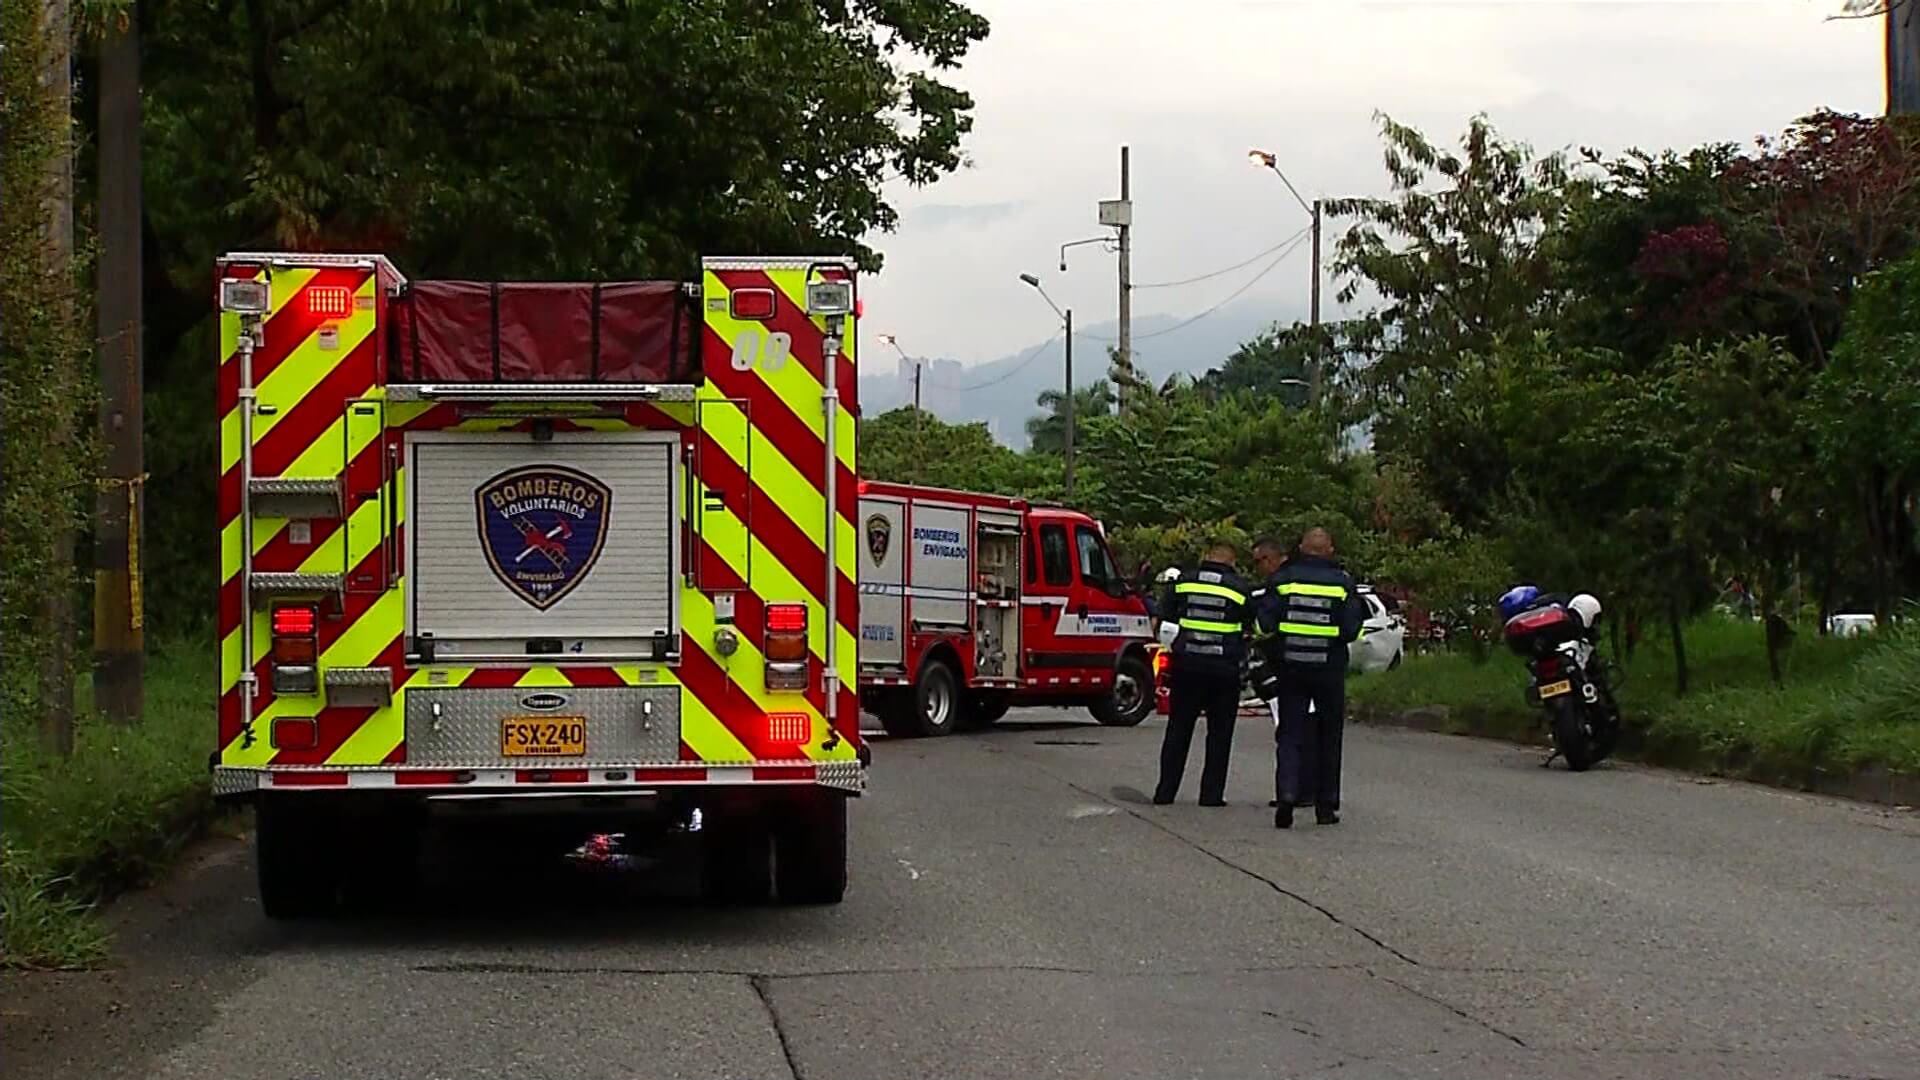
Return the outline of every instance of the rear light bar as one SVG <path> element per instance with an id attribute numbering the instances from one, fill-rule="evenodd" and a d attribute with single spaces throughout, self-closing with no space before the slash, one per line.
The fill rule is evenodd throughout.
<path id="1" fill-rule="evenodd" d="M 733 290 L 729 296 L 729 315 L 736 320 L 771 320 L 776 312 L 776 301 L 773 289 L 748 287 Z"/>
<path id="2" fill-rule="evenodd" d="M 770 690 L 805 690 L 809 682 L 808 643 L 808 606 L 804 604 L 779 603 L 768 605 L 765 610 L 765 632 L 763 652 L 766 663 L 766 687 Z"/>
<path id="3" fill-rule="evenodd" d="M 272 686 L 276 694 L 318 694 L 318 613 L 315 605 L 276 605 L 270 613 L 272 676 Z"/>

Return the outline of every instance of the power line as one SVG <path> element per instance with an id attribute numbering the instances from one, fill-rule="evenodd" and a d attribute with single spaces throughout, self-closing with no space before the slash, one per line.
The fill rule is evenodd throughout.
<path id="1" fill-rule="evenodd" d="M 959 387 L 946 385 L 932 379 L 926 380 L 939 389 L 957 393 L 967 393 L 990 387 L 1006 381 L 1018 374 L 1045 350 L 1059 340 L 1060 332 L 1057 328 L 1054 335 L 1034 348 L 1010 369 L 999 376 L 971 386 Z"/>
<path id="2" fill-rule="evenodd" d="M 1309 226 L 1271 247 L 1255 254 L 1244 260 L 1231 266 L 1194 277 L 1168 282 L 1132 285 L 1133 289 L 1139 290 L 1177 287 L 1209 280 L 1243 268 L 1295 242 L 1312 230 Z"/>
<path id="3" fill-rule="evenodd" d="M 1197 314 L 1176 324 L 1145 334 L 1134 334 L 1134 341 L 1145 340 L 1165 335 L 1189 326 L 1215 313 L 1227 304 L 1238 298 L 1265 277 L 1298 248 L 1305 237 L 1306 230 L 1295 236 L 1275 258 L 1239 288 L 1212 306 Z M 1103 342 L 1111 342 L 1115 339 L 1096 335 L 1081 335 Z"/>

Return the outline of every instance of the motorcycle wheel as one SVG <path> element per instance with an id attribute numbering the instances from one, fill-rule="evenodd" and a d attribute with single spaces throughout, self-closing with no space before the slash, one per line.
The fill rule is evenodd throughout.
<path id="1" fill-rule="evenodd" d="M 1555 747 L 1567 763 L 1569 770 L 1575 772 L 1587 771 L 1595 759 L 1582 718 L 1581 711 L 1576 703 L 1563 697 L 1552 702 L 1549 706 L 1550 725 Z"/>

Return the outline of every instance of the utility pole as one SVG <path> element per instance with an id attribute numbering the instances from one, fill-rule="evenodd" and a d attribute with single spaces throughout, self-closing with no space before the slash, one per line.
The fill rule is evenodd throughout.
<path id="1" fill-rule="evenodd" d="M 1885 26 L 1887 115 L 1905 115 L 1920 112 L 1920 25 L 1914 0 L 1889 0 L 1884 7 Z"/>
<path id="2" fill-rule="evenodd" d="M 45 0 L 42 28 L 49 49 L 41 79 L 48 93 L 44 106 L 60 132 L 60 147 L 47 159 L 45 273 L 53 288 L 64 330 L 73 322 L 73 184 L 71 47 L 72 21 L 68 0 Z M 48 747 L 62 756 L 72 753 L 75 711 L 73 658 L 74 592 L 70 578 L 74 568 L 75 530 L 62 505 L 51 508 L 56 519 L 48 530 L 49 579 L 42 603 L 42 618 L 47 637 L 39 660 L 38 681 L 41 732 Z M 50 454 L 73 454 L 73 419 L 64 406 L 72 402 L 75 385 L 70 358 L 56 356 L 54 374 L 58 406 L 55 415 L 47 417 L 44 435 Z"/>
<path id="3" fill-rule="evenodd" d="M 1313 355 L 1313 363 L 1310 375 L 1310 402 L 1316 409 L 1320 404 L 1322 388 L 1322 370 L 1324 365 L 1320 329 L 1322 205 L 1320 198 L 1315 198 L 1311 205 L 1311 252 L 1310 327 Z"/>
<path id="4" fill-rule="evenodd" d="M 1064 312 L 1065 330 L 1065 355 L 1064 370 L 1065 396 L 1063 404 L 1064 414 L 1064 485 L 1066 498 L 1071 502 L 1075 486 L 1075 406 L 1073 372 L 1073 325 L 1072 310 L 1069 306 Z"/>
<path id="5" fill-rule="evenodd" d="M 144 699 L 144 641 L 140 555 L 143 492 L 141 172 L 140 157 L 141 105 L 137 13 L 131 4 L 108 28 L 101 47 L 99 80 L 100 260 L 98 270 L 98 369 L 101 386 L 98 418 L 106 472 L 96 502 L 94 626 L 96 706 L 109 720 L 133 725 L 142 719 Z"/>
<path id="6" fill-rule="evenodd" d="M 1134 375 L 1131 349 L 1130 206 L 1129 147 L 1124 145 L 1120 149 L 1120 202 L 1129 209 L 1118 226 L 1118 361 L 1122 373 L 1130 379 Z M 1119 394 L 1117 408 L 1124 414 L 1126 395 L 1123 388 Z"/>

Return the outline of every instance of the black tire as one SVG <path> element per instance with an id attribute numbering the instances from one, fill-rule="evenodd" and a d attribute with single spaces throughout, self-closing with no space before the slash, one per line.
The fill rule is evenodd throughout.
<path id="1" fill-rule="evenodd" d="M 1155 691 L 1153 674 L 1148 662 L 1137 654 L 1124 655 L 1116 667 L 1113 689 L 1108 695 L 1090 706 L 1089 711 L 1102 726 L 1131 727 L 1140 724 L 1155 709 Z"/>
<path id="2" fill-rule="evenodd" d="M 774 884 L 780 903 L 792 905 L 838 904 L 843 899 L 848 882 L 846 797 L 824 793 L 808 805 L 790 814 L 774 837 Z"/>
<path id="3" fill-rule="evenodd" d="M 963 718 L 969 727 L 982 728 L 993 725 L 1007 714 L 1011 706 L 1011 696 L 1005 693 L 977 692 L 966 695 L 964 702 Z"/>
<path id="4" fill-rule="evenodd" d="M 730 820 L 721 820 L 707 831 L 703 849 L 703 890 L 708 900 L 718 904 L 733 906 L 749 906 L 767 903 L 773 891 L 772 837 L 766 825 L 755 817 L 746 816 Z"/>
<path id="5" fill-rule="evenodd" d="M 301 795 L 278 798 L 264 798 L 256 804 L 255 848 L 258 890 L 263 913 L 271 920 L 325 917 L 337 909 L 342 876 L 337 844 L 312 806 L 300 804 Z"/>
<path id="6" fill-rule="evenodd" d="M 889 736 L 897 738 L 911 738 L 916 734 L 915 726 L 912 721 L 914 693 L 912 688 L 887 689 L 876 697 L 874 713 L 880 720 L 883 728 Z"/>
<path id="7" fill-rule="evenodd" d="M 1593 763 L 1593 750 L 1583 723 L 1581 710 L 1576 702 L 1566 698 L 1555 700 L 1549 707 L 1552 734 L 1556 748 L 1567 763 L 1569 770 L 1575 772 L 1586 771 Z"/>
<path id="8" fill-rule="evenodd" d="M 889 726 L 889 732 L 907 737 L 937 737 L 952 734 L 960 725 L 962 703 L 958 680 L 950 666 L 943 661 L 935 659 L 924 663 L 909 698 L 910 707 L 896 714 L 901 731 Z"/>

